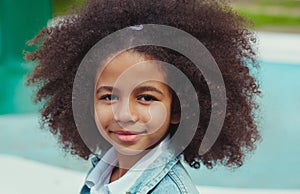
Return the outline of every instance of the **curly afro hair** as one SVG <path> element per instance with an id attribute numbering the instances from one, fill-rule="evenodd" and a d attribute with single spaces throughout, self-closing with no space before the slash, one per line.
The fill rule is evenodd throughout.
<path id="1" fill-rule="evenodd" d="M 35 51 L 26 53 L 25 58 L 29 61 L 36 61 L 35 70 L 28 76 L 27 85 L 38 86 L 35 102 L 46 102 L 41 110 L 42 121 L 50 130 L 54 134 L 58 135 L 59 141 L 66 150 L 85 159 L 89 158 L 92 153 L 82 140 L 76 127 L 72 110 L 72 94 L 73 84 L 77 70 L 86 53 L 100 40 L 112 33 L 125 27 L 143 24 L 158 24 L 170 26 L 180 29 L 194 36 L 207 48 L 214 58 L 222 74 L 225 83 L 227 100 L 226 115 L 221 132 L 212 148 L 202 156 L 197 153 L 209 122 L 211 110 L 211 99 L 209 90 L 201 73 L 196 71 L 190 61 L 178 53 L 169 49 L 152 46 L 143 46 L 132 49 L 136 52 L 173 64 L 187 75 L 193 84 L 198 94 L 198 99 L 201 110 L 199 123 L 195 134 L 191 142 L 182 153 L 185 161 L 195 168 L 199 168 L 200 162 L 209 168 L 213 168 L 217 163 L 230 167 L 238 167 L 242 165 L 246 154 L 255 149 L 255 143 L 260 137 L 255 120 L 255 111 L 258 107 L 255 98 L 260 92 L 257 82 L 248 69 L 258 67 L 254 45 L 256 41 L 254 34 L 247 29 L 252 25 L 251 22 L 234 12 L 226 1 L 212 0 L 161 0 L 157 1 L 141 0 L 88 0 L 84 5 L 53 25 L 43 28 L 28 44 L 38 46 Z M 171 105 L 176 108 L 180 105 L 175 102 Z"/>

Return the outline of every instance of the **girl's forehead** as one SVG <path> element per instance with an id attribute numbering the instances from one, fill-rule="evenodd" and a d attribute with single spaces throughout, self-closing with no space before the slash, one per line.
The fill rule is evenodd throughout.
<path id="1" fill-rule="evenodd" d="M 160 65 L 155 60 L 151 60 L 150 58 L 135 52 L 124 52 L 111 59 L 108 63 L 104 65 L 102 69 L 99 73 L 97 77 L 97 83 L 105 82 L 109 82 L 113 83 L 121 79 L 125 81 L 144 80 L 144 81 L 153 80 L 163 82 L 165 82 L 165 74 Z"/>

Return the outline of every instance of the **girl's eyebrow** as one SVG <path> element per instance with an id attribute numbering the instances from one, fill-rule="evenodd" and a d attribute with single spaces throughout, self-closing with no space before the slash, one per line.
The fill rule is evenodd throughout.
<path id="1" fill-rule="evenodd" d="M 135 89 L 134 90 L 135 93 L 140 93 L 150 91 L 158 93 L 161 95 L 163 95 L 163 92 L 162 92 L 158 89 L 154 87 L 150 86 L 142 86 L 140 87 L 139 87 Z"/>
<path id="2" fill-rule="evenodd" d="M 111 86 L 103 86 L 99 87 L 96 91 L 96 94 L 103 92 L 112 92 L 114 89 L 114 91 L 118 91 L 118 89 Z"/>
<path id="3" fill-rule="evenodd" d="M 162 92 L 158 89 L 154 87 L 150 86 L 142 86 L 140 87 L 139 87 L 135 89 L 134 90 L 135 93 L 140 93 L 150 91 L 158 93 L 161 95 L 163 95 L 163 92 Z M 119 91 L 118 89 L 111 86 L 103 86 L 99 87 L 96 91 L 96 94 L 103 92 L 112 92 L 113 90 L 118 92 Z"/>

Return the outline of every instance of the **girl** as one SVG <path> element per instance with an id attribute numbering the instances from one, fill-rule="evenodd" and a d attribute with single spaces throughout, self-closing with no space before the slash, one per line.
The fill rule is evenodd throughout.
<path id="1" fill-rule="evenodd" d="M 39 89 L 36 95 L 36 101 L 46 101 L 41 111 L 43 122 L 47 125 L 52 133 L 57 134 L 64 148 L 87 160 L 93 153 L 96 157 L 92 160 L 94 166 L 88 175 L 81 191 L 82 194 L 97 193 L 198 193 L 181 163 L 186 162 L 193 168 L 199 168 L 201 163 L 209 168 L 213 168 L 217 163 L 230 167 L 238 167 L 242 165 L 246 153 L 254 150 L 256 141 L 260 139 L 254 119 L 254 109 L 258 107 L 253 98 L 260 93 L 255 79 L 250 74 L 248 66 L 256 67 L 256 55 L 252 44 L 256 42 L 253 34 L 247 30 L 249 22 L 237 14 L 224 1 L 170 0 L 151 1 L 141 0 L 90 0 L 73 14 L 42 30 L 30 43 L 38 46 L 36 51 L 25 54 L 27 60 L 36 61 L 37 65 L 27 81 L 29 85 L 38 85 Z M 205 138 L 213 108 L 212 97 L 213 91 L 219 91 L 220 86 L 213 82 L 208 82 L 204 74 L 183 54 L 168 48 L 148 44 L 132 47 L 135 42 L 147 40 L 155 41 L 156 33 L 144 34 L 147 24 L 158 24 L 177 28 L 191 34 L 207 48 L 215 60 L 222 75 L 226 89 L 226 111 L 220 110 L 225 116 L 224 123 L 216 141 L 210 139 L 214 146 L 204 152 L 199 152 L 201 143 Z M 95 45 L 110 34 L 126 28 L 127 36 L 121 36 L 117 42 L 110 41 L 100 53 Z M 190 45 L 179 35 L 174 43 L 183 47 L 190 46 L 192 53 L 202 59 L 204 54 L 193 51 L 193 45 Z M 170 67 L 164 63 L 169 64 L 182 72 L 189 80 L 192 86 L 175 76 Z M 200 115 L 192 110 L 199 103 Z M 196 93 L 196 105 L 194 95 L 189 95 L 193 89 Z M 209 66 L 210 71 L 215 75 L 216 71 Z M 92 49 L 99 52 L 89 54 Z M 180 141 L 171 140 L 177 137 Z M 179 126 L 184 126 L 183 131 Z"/>

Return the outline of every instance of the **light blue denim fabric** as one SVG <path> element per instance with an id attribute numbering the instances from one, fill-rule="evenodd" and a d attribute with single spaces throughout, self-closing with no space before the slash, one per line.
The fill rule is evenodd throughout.
<path id="1" fill-rule="evenodd" d="M 123 194 L 146 194 L 150 193 L 155 194 L 163 194 L 167 193 L 172 194 L 199 194 L 195 186 L 192 182 L 190 177 L 184 168 L 180 161 L 180 156 L 175 156 L 173 149 L 168 149 L 146 169 L 129 190 L 129 191 Z M 90 190 L 85 184 L 82 189 L 80 194 L 90 194 Z M 94 159 L 92 160 L 94 167 L 99 160 Z"/>

